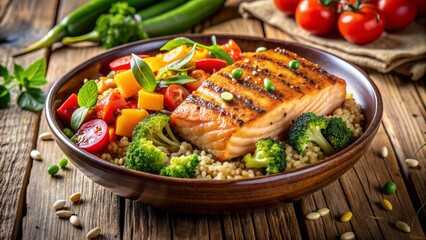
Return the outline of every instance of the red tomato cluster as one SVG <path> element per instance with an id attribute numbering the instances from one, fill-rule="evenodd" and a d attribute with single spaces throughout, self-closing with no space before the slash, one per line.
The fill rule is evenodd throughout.
<path id="1" fill-rule="evenodd" d="M 385 30 L 392 31 L 400 30 L 406 27 L 415 19 L 416 15 L 426 15 L 426 0 L 334 0 L 274 0 L 276 7 L 287 15 L 294 16 L 299 27 L 313 34 L 320 35 L 324 35 L 331 32 L 337 27 L 343 38 L 349 42 L 362 45 L 372 42 L 379 38 Z"/>

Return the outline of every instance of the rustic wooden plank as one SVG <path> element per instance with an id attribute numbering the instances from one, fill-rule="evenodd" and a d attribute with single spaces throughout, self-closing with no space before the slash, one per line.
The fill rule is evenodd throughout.
<path id="1" fill-rule="evenodd" d="M 414 158 L 420 161 L 420 167 L 413 169 L 407 167 L 404 161 L 406 158 L 410 158 L 416 149 L 426 142 L 426 110 L 425 105 L 426 101 L 425 86 L 425 82 L 418 82 L 414 83 L 410 81 L 404 80 L 393 74 L 382 74 L 375 72 L 370 72 L 371 77 L 379 87 L 384 101 L 384 112 L 383 123 L 390 138 L 402 172 L 411 194 L 413 203 L 416 209 L 426 202 L 426 147 L 419 151 Z M 424 208 L 420 214 L 421 222 L 426 223 L 426 211 Z M 426 224 L 422 226 L 426 230 Z"/>
<path id="2" fill-rule="evenodd" d="M 379 153 L 382 146 L 387 146 L 391 149 L 389 140 L 383 128 L 380 128 L 379 132 L 367 152 L 354 167 L 350 170 L 337 181 L 317 192 L 311 196 L 302 200 L 302 204 L 303 216 L 312 211 L 317 211 L 319 208 L 326 207 L 330 209 L 330 214 L 315 221 L 304 220 L 307 230 L 309 238 L 316 239 L 336 239 L 343 233 L 347 231 L 351 231 L 355 233 L 357 239 L 407 239 L 420 237 L 424 237 L 424 233 L 417 218 L 414 222 L 411 234 L 402 233 L 395 228 L 394 224 L 398 219 L 409 223 L 415 212 L 400 172 L 397 163 L 394 153 L 390 150 L 389 156 L 385 159 L 381 157 Z M 383 185 L 390 180 L 395 181 L 398 191 L 392 195 L 387 195 L 382 192 Z M 388 199 L 392 204 L 394 209 L 390 212 L 384 210 L 379 202 L 384 198 Z M 352 211 L 354 215 L 350 222 L 344 223 L 340 221 L 340 216 L 347 211 Z"/>
<path id="3" fill-rule="evenodd" d="M 28 177 L 32 162 L 30 159 L 29 154 L 35 143 L 34 140 L 36 136 L 40 114 L 22 110 L 17 106 L 15 97 L 13 98 L 9 109 L 0 110 L 0 170 L 1 174 L 0 181 L 0 239 L 13 239 L 17 238 L 22 216 L 25 212 L 24 206 L 26 185 L 28 184 Z M 27 67 L 30 63 L 43 56 L 47 52 L 43 51 L 13 59 L 11 55 L 23 46 L 29 40 L 34 41 L 38 36 L 36 32 L 26 31 L 29 29 L 39 29 L 39 31 L 46 31 L 54 21 L 56 0 L 44 1 L 39 3 L 29 0 L 2 1 L 0 5 L 0 38 L 4 39 L 15 40 L 11 42 L 0 43 L 0 64 L 7 67 L 11 72 L 13 67 L 13 62 Z M 38 4 L 40 8 L 35 8 L 33 4 Z"/>
<path id="4" fill-rule="evenodd" d="M 265 36 L 266 34 L 267 38 L 278 39 L 284 41 L 295 42 L 295 40 L 289 35 L 285 33 L 279 29 L 273 26 L 267 24 L 263 24 L 263 25 L 265 32 Z"/>
<path id="5" fill-rule="evenodd" d="M 64 155 L 53 141 L 37 141 L 37 148 L 45 158 L 41 161 L 34 162 L 31 172 L 30 180 L 27 193 L 27 214 L 23 220 L 23 232 L 22 234 L 24 239 L 60 239 L 65 237 L 68 239 L 83 239 L 88 231 L 99 225 L 102 229 L 102 234 L 105 238 L 112 239 L 116 239 L 120 238 L 120 230 L 119 226 L 120 214 L 120 210 L 119 197 L 110 192 L 91 181 L 75 168 L 71 163 L 66 170 L 60 170 L 58 177 L 50 177 L 46 171 L 49 165 L 56 163 Z M 55 80 L 73 67 L 92 56 L 99 53 L 104 50 L 98 47 L 90 48 L 65 48 L 57 49 L 51 54 L 47 77 L 49 81 L 49 88 Z M 80 219 L 83 227 L 79 228 L 74 227 L 66 220 L 60 219 L 55 215 L 52 205 L 57 199 L 64 199 L 68 200 L 67 207 L 74 211 Z M 60 19 L 67 13 L 84 3 L 86 0 L 78 1 L 65 1 L 61 4 Z M 83 201 L 78 204 L 71 204 L 68 199 L 71 194 L 78 191 L 82 192 Z M 49 130 L 43 114 L 40 124 L 40 133 Z"/>

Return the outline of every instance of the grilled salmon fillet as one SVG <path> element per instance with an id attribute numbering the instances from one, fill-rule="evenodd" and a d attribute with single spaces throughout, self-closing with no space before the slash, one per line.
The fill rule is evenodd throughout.
<path id="1" fill-rule="evenodd" d="M 212 75 L 177 108 L 171 113 L 171 125 L 174 131 L 186 140 L 204 150 L 211 153 L 219 160 L 228 160 L 254 151 L 256 141 L 262 138 L 269 137 L 276 139 L 289 128 L 293 120 L 302 113 L 311 111 L 321 115 L 329 114 L 335 109 L 341 106 L 346 96 L 346 85 L 345 81 L 327 72 L 319 66 L 285 49 L 278 48 L 258 53 L 248 53 L 239 61 L 224 68 Z M 232 78 L 231 73 L 234 68 L 240 68 L 244 71 L 242 78 L 238 80 Z M 274 92 L 268 92 L 264 86 L 264 78 L 270 79 L 275 87 Z M 221 99 L 221 92 L 229 92 L 233 94 L 233 100 L 228 103 Z M 289 60 L 297 59 L 301 65 L 297 70 L 293 70 L 288 67 Z"/>

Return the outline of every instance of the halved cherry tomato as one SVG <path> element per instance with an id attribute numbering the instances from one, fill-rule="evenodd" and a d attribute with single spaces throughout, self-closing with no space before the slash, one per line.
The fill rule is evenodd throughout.
<path id="1" fill-rule="evenodd" d="M 101 98 L 98 101 L 95 108 L 97 113 L 97 117 L 104 120 L 105 122 L 109 123 L 113 123 L 115 120 L 117 116 L 117 111 L 118 109 L 122 109 L 127 107 L 127 104 L 124 98 L 118 93 L 111 91 Z"/>
<path id="2" fill-rule="evenodd" d="M 95 119 L 88 122 L 84 123 L 76 133 L 76 144 L 82 149 L 87 151 L 91 153 L 98 153 L 105 149 L 109 141 L 108 126 L 106 122 L 100 119 Z"/>
<path id="3" fill-rule="evenodd" d="M 70 124 L 71 116 L 75 109 L 79 108 L 77 94 L 73 93 L 74 94 L 71 94 L 65 102 L 56 110 L 61 119 L 67 124 L 69 125 Z"/>
<path id="4" fill-rule="evenodd" d="M 188 75 L 198 81 L 194 82 L 188 83 L 185 85 L 189 91 L 190 92 L 195 91 L 202 83 L 205 80 L 210 76 L 210 73 L 206 73 L 205 71 L 200 69 L 195 69 L 197 70 L 194 70 Z"/>
<path id="5" fill-rule="evenodd" d="M 231 39 L 225 44 L 219 46 L 224 50 L 232 57 L 234 61 L 237 61 L 241 59 L 241 50 L 237 43 Z"/>
<path id="6" fill-rule="evenodd" d="M 111 70 L 113 71 L 126 70 L 130 69 L 130 61 L 132 57 L 133 56 L 130 55 L 122 57 L 116 59 L 109 64 Z M 150 57 L 149 55 L 145 55 L 139 54 L 141 55 L 137 55 L 141 58 L 145 58 Z"/>
<path id="7" fill-rule="evenodd" d="M 285 14 L 289 16 L 294 16 L 296 11 L 296 9 L 300 1 L 301 0 L 274 0 L 275 6 L 281 11 Z"/>
<path id="8" fill-rule="evenodd" d="M 416 4 L 414 0 L 379 0 L 377 5 L 382 14 L 384 18 L 385 26 L 386 30 L 399 30 L 404 28 L 408 26 L 414 19 L 416 15 Z"/>
<path id="9" fill-rule="evenodd" d="M 198 69 L 204 70 L 204 71 L 212 74 L 215 71 L 213 70 L 217 71 L 227 66 L 227 63 L 223 60 L 212 58 L 208 58 L 204 59 L 201 59 L 196 61 L 195 64 L 195 68 Z"/>
<path id="10" fill-rule="evenodd" d="M 333 6 L 326 7 L 324 4 L 329 1 L 321 0 L 302 0 L 297 7 L 295 16 L 298 26 L 313 34 L 319 35 L 323 35 L 329 32 L 334 29 L 336 22 L 336 12 Z"/>
<path id="11" fill-rule="evenodd" d="M 172 84 L 167 88 L 165 93 L 164 96 L 164 104 L 167 109 L 171 111 L 175 110 L 186 98 L 189 94 L 188 90 L 182 86 L 176 84 Z"/>
<path id="12" fill-rule="evenodd" d="M 384 32 L 385 24 L 379 10 L 374 5 L 366 3 L 366 4 L 361 5 L 360 9 L 353 11 L 345 11 L 339 16 L 338 23 L 338 28 L 342 36 L 348 41 L 357 44 L 366 44 L 372 42 L 380 37 L 383 32 Z"/>

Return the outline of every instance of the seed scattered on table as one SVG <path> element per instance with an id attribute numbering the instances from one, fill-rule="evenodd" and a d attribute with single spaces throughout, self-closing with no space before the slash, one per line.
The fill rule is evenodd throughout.
<path id="1" fill-rule="evenodd" d="M 397 188 L 396 185 L 393 181 L 391 181 L 387 182 L 384 186 L 384 191 L 385 193 L 391 195 L 389 194 L 393 194 L 395 193 Z"/>
<path id="2" fill-rule="evenodd" d="M 321 215 L 317 212 L 311 212 L 306 215 L 306 219 L 310 220 L 314 220 L 318 219 Z"/>
<path id="3" fill-rule="evenodd" d="M 382 207 L 386 210 L 388 211 L 392 211 L 393 208 L 391 202 L 386 199 L 382 199 L 381 202 Z"/>
<path id="4" fill-rule="evenodd" d="M 78 216 L 74 215 L 72 215 L 69 220 L 72 225 L 76 227 L 80 226 L 81 224 L 81 222 Z"/>
<path id="5" fill-rule="evenodd" d="M 86 237 L 89 239 L 95 238 L 99 236 L 101 231 L 101 228 L 97 227 L 95 228 L 94 228 L 87 233 Z"/>
<path id="6" fill-rule="evenodd" d="M 50 166 L 49 167 L 47 171 L 49 175 L 50 174 L 52 176 L 56 175 L 59 171 L 59 167 L 56 165 L 54 164 Z"/>
<path id="7" fill-rule="evenodd" d="M 327 208 L 322 208 L 317 211 L 320 215 L 320 216 L 324 216 L 328 214 L 329 214 L 330 210 Z"/>
<path id="8" fill-rule="evenodd" d="M 65 206 L 66 202 L 66 200 L 58 200 L 53 204 L 53 208 L 57 210 L 61 209 Z"/>
<path id="9" fill-rule="evenodd" d="M 407 165 L 408 166 L 411 168 L 416 168 L 419 164 L 418 160 L 414 159 L 405 159 L 405 162 Z"/>
<path id="10" fill-rule="evenodd" d="M 380 151 L 381 156 L 384 158 L 386 158 L 388 155 L 388 150 L 386 146 L 383 146 Z"/>
<path id="11" fill-rule="evenodd" d="M 54 139 L 53 138 L 52 133 L 50 132 L 44 132 L 39 135 L 39 139 L 45 141 Z"/>
<path id="12" fill-rule="evenodd" d="M 60 159 L 58 163 L 61 168 L 62 168 L 66 167 L 68 163 L 68 159 L 64 157 Z"/>
<path id="13" fill-rule="evenodd" d="M 347 212 L 341 216 L 341 220 L 342 222 L 346 222 L 350 221 L 353 215 L 351 211 L 349 211 Z"/>
<path id="14" fill-rule="evenodd" d="M 40 160 L 42 159 L 41 154 L 38 150 L 32 150 L 30 153 L 31 158 L 35 160 Z"/>
<path id="15" fill-rule="evenodd" d="M 77 192 L 73 194 L 70 196 L 70 201 L 74 203 L 78 202 L 81 198 L 81 192 Z"/>
<path id="16" fill-rule="evenodd" d="M 74 213 L 74 212 L 67 210 L 59 210 L 61 211 L 57 211 L 56 214 L 58 217 L 63 218 L 67 218 L 71 217 Z"/>
<path id="17" fill-rule="evenodd" d="M 343 233 L 340 237 L 341 240 L 350 240 L 355 239 L 355 234 L 352 232 L 347 232 Z"/>
<path id="18" fill-rule="evenodd" d="M 406 223 L 402 221 L 397 221 L 395 224 L 398 229 L 404 232 L 409 233 L 411 232 L 411 230 L 410 226 Z"/>

